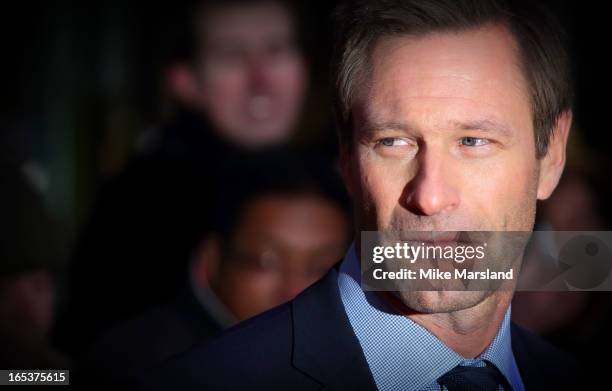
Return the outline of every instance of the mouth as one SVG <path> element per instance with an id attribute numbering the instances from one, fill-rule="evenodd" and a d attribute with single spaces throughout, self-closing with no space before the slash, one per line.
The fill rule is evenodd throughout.
<path id="1" fill-rule="evenodd" d="M 272 113 L 273 106 L 272 97 L 265 95 L 255 95 L 250 98 L 247 103 L 247 112 L 250 117 L 256 120 L 265 120 L 271 117 Z"/>
<path id="2" fill-rule="evenodd" d="M 462 233 L 461 231 L 412 231 L 400 233 L 400 240 L 407 242 L 421 243 L 433 245 L 444 245 L 446 244 L 451 245 L 463 242 L 467 239 Z"/>

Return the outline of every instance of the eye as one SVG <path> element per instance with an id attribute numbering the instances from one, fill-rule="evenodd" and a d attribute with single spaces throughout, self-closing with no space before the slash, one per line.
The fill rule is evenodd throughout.
<path id="1" fill-rule="evenodd" d="M 481 146 L 489 144 L 489 140 L 484 138 L 470 137 L 462 137 L 460 141 L 461 145 L 470 147 Z"/>
<path id="2" fill-rule="evenodd" d="M 387 137 L 389 138 L 384 138 L 378 141 L 377 143 L 382 146 L 386 147 L 390 147 L 403 146 L 409 145 L 409 143 L 406 139 Z"/>

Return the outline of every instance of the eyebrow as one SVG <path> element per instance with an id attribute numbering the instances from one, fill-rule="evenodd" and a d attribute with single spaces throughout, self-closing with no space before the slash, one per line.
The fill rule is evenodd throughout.
<path id="1" fill-rule="evenodd" d="M 452 122 L 453 126 L 458 129 L 465 130 L 480 130 L 478 131 L 497 133 L 501 135 L 507 137 L 512 135 L 513 133 L 509 127 L 497 121 L 490 119 L 481 119 L 483 120 L 469 121 L 468 122 L 454 121 Z"/>
<path id="2" fill-rule="evenodd" d="M 393 121 L 373 119 L 366 119 L 358 128 L 359 132 L 370 133 L 375 133 L 392 130 L 407 131 L 414 128 L 407 123 L 400 121 Z"/>
<path id="3" fill-rule="evenodd" d="M 497 133 L 501 136 L 510 137 L 513 133 L 511 128 L 493 119 L 479 119 L 481 120 L 465 121 L 450 121 L 448 125 L 454 129 L 463 130 L 475 130 L 485 132 Z M 409 123 L 398 121 L 376 120 L 373 119 L 367 120 L 360 126 L 360 131 L 368 133 L 375 133 L 392 130 L 403 131 L 407 132 L 418 127 L 414 126 Z"/>

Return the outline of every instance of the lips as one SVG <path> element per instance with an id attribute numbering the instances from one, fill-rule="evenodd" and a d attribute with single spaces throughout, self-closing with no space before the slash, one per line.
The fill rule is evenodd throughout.
<path id="1" fill-rule="evenodd" d="M 404 232 L 400 234 L 401 240 L 409 242 L 418 242 L 429 243 L 439 245 L 446 243 L 452 244 L 453 243 L 461 242 L 463 235 L 461 235 L 461 231 L 411 231 L 409 232 Z"/>
<path id="2" fill-rule="evenodd" d="M 268 119 L 271 115 L 273 107 L 272 108 L 273 103 L 271 97 L 266 95 L 256 95 L 251 97 L 250 97 L 247 103 L 247 111 L 250 116 L 255 119 L 259 120 L 263 120 Z"/>

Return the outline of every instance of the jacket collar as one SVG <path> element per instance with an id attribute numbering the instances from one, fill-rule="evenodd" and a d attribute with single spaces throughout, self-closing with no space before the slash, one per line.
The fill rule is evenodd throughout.
<path id="1" fill-rule="evenodd" d="M 293 335 L 294 339 L 293 364 L 297 369 L 319 382 L 324 387 L 344 389 L 376 390 L 375 384 L 361 347 L 351 327 L 340 298 L 337 281 L 339 262 L 324 278 L 309 288 L 296 298 L 292 303 Z"/>

